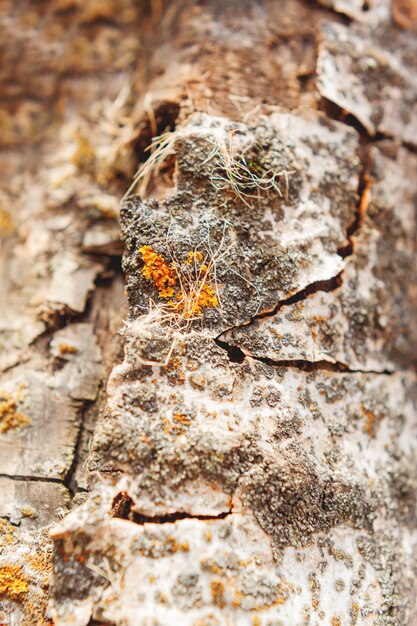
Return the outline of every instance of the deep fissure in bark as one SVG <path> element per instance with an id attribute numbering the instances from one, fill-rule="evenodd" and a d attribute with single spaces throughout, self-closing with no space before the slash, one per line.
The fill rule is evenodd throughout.
<path id="1" fill-rule="evenodd" d="M 190 519 L 207 521 L 212 520 L 221 520 L 226 518 L 233 513 L 231 509 L 216 515 L 201 515 L 191 514 L 184 512 L 177 512 L 161 515 L 147 515 L 133 511 L 134 501 L 127 492 L 120 492 L 113 500 L 110 515 L 117 518 L 128 520 L 134 523 L 141 525 L 148 523 L 159 524 L 167 524 L 186 519 Z"/>
<path id="2" fill-rule="evenodd" d="M 260 357 L 250 354 L 246 354 L 242 349 L 237 346 L 233 346 L 222 340 L 216 338 L 214 340 L 217 345 L 228 353 L 230 361 L 236 363 L 243 363 L 247 358 L 264 363 L 269 366 L 274 367 L 290 367 L 308 372 L 312 372 L 316 370 L 323 370 L 342 373 L 357 373 L 381 375 L 391 375 L 401 370 L 390 370 L 386 369 L 381 371 L 375 370 L 353 369 L 349 368 L 346 364 L 339 362 L 332 362 L 324 360 L 312 361 L 300 359 L 292 360 L 275 360 L 265 357 Z"/>

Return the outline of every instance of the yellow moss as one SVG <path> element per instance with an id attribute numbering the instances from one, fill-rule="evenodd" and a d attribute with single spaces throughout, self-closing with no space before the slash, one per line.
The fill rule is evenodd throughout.
<path id="1" fill-rule="evenodd" d="M 17 411 L 17 402 L 7 392 L 1 391 L 0 394 L 0 433 L 4 433 L 18 428 L 28 426 L 31 422 L 30 418 Z"/>
<path id="2" fill-rule="evenodd" d="M 29 586 L 28 580 L 24 574 L 21 567 L 17 565 L 5 565 L 0 567 L 0 596 L 6 596 L 13 600 L 21 600 L 26 596 Z"/>

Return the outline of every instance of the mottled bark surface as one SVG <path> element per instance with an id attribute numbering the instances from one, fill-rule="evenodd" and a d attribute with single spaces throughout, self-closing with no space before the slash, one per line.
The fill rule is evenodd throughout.
<path id="1" fill-rule="evenodd" d="M 416 314 L 417 74 L 412 2 L 301 1 L 177 2 L 167 3 L 51 2 L 7 8 L 3 29 L 19 38 L 21 49 L 37 49 L 31 72 L 6 44 L 4 70 L 4 196 L 1 210 L 2 260 L 0 430 L 0 623 L 12 624 L 241 625 L 417 625 L 416 584 Z M 147 167 L 135 194 L 122 202 L 118 235 L 118 202 L 141 162 Z M 154 137 L 167 131 L 168 147 L 159 160 L 145 150 Z M 128 310 L 118 260 L 122 249 Z M 158 271 L 146 261 L 145 253 L 157 255 Z M 197 293 L 185 314 L 184 299 L 194 289 Z"/>

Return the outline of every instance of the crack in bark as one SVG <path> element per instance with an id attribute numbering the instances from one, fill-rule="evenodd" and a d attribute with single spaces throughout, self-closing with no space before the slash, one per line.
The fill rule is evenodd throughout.
<path id="1" fill-rule="evenodd" d="M 39 482 L 52 483 L 59 484 L 68 488 L 68 487 L 65 483 L 65 479 L 58 478 L 52 477 L 34 476 L 18 475 L 11 475 L 3 473 L 0 473 L 0 478 L 4 478 L 17 481 L 24 482 Z"/>
<path id="2" fill-rule="evenodd" d="M 378 131 L 373 134 L 372 135 L 354 114 L 342 108 L 342 107 L 325 96 L 322 96 L 319 105 L 319 109 L 330 119 L 346 125 L 356 130 L 360 137 L 368 143 L 384 140 L 392 140 L 393 136 L 388 133 Z"/>
<path id="3" fill-rule="evenodd" d="M 148 516 L 142 514 L 134 513 L 128 519 L 134 523 L 142 525 L 146 523 L 154 523 L 161 524 L 174 523 L 181 520 L 190 519 L 204 521 L 210 521 L 226 519 L 229 516 L 235 514 L 230 510 L 216 515 L 195 515 L 182 512 L 178 512 L 164 515 Z"/>
<path id="4" fill-rule="evenodd" d="M 312 372 L 318 370 L 322 370 L 343 373 L 358 373 L 380 375 L 390 375 L 402 370 L 392 370 L 386 369 L 382 370 L 352 369 L 347 365 L 342 362 L 321 360 L 315 361 L 311 361 L 303 359 L 298 359 L 274 360 L 267 357 L 260 357 L 246 352 L 237 346 L 233 346 L 215 337 L 214 341 L 219 347 L 228 352 L 229 358 L 231 362 L 242 363 L 249 358 L 266 364 L 273 367 L 291 367 L 305 371 Z"/>
<path id="5" fill-rule="evenodd" d="M 85 415 L 91 405 L 99 401 L 99 396 L 98 394 L 96 400 L 92 401 L 83 401 L 83 404 L 80 410 L 80 419 L 76 442 L 75 442 L 71 464 L 63 480 L 63 482 L 69 492 L 71 501 L 77 493 L 84 490 L 80 489 L 76 483 L 75 479 L 75 475 L 78 467 L 81 454 L 80 453 L 82 445 L 84 431 L 85 429 Z"/>
<path id="6" fill-rule="evenodd" d="M 134 501 L 127 492 L 119 492 L 113 500 L 110 515 L 117 518 L 127 520 L 140 525 L 148 523 L 161 524 L 167 524 L 186 519 L 191 519 L 205 521 L 220 520 L 226 518 L 233 513 L 232 508 L 217 515 L 196 515 L 183 512 L 176 512 L 167 514 L 155 515 L 147 515 L 136 512 L 131 508 L 134 506 Z"/>
<path id="7" fill-rule="evenodd" d="M 275 316 L 282 307 L 291 305 L 301 301 L 318 292 L 331 292 L 340 287 L 343 281 L 343 269 L 337 275 L 327 280 L 315 281 L 305 287 L 288 298 L 278 302 L 276 306 L 270 311 L 261 312 L 253 317 L 248 324 L 243 324 L 227 330 L 230 330 L 252 325 L 255 320 L 262 319 Z"/>
<path id="8" fill-rule="evenodd" d="M 382 370 L 360 369 L 353 369 L 342 362 L 335 361 L 335 362 L 323 360 L 313 361 L 300 359 L 292 360 L 282 360 L 274 361 L 273 359 L 258 357 L 251 355 L 246 355 L 246 356 L 255 360 L 263 362 L 271 366 L 278 367 L 291 367 L 310 372 L 321 370 L 342 373 L 355 373 L 379 375 L 393 375 L 398 370 L 392 370 L 386 369 Z"/>
<path id="9" fill-rule="evenodd" d="M 342 285 L 344 268 L 337 275 L 327 280 L 315 281 L 288 298 L 280 301 L 272 310 L 260 313 L 251 318 L 248 323 L 232 327 L 224 331 L 214 339 L 215 343 L 227 352 L 230 360 L 237 363 L 242 363 L 247 356 L 273 366 L 290 367 L 311 371 L 319 369 L 338 372 L 369 373 L 389 375 L 394 370 L 352 370 L 346 364 L 339 362 L 330 362 L 325 360 L 311 361 L 301 359 L 276 361 L 246 353 L 237 346 L 233 346 L 223 339 L 226 333 L 253 325 L 257 320 L 275 316 L 284 306 L 289 306 L 301 301 L 318 292 L 333 292 Z M 353 220 L 346 230 L 346 244 L 337 250 L 337 254 L 344 259 L 354 254 L 354 237 L 359 231 L 362 226 L 369 202 L 370 179 L 369 174 L 369 147 L 371 140 L 365 129 L 360 133 L 361 141 L 359 148 L 360 169 L 358 177 L 358 200 Z"/>

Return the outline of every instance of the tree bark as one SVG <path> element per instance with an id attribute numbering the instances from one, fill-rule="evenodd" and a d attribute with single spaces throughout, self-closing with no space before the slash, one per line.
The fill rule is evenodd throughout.
<path id="1" fill-rule="evenodd" d="M 3 78 L 11 129 L 1 158 L 8 178 L 2 215 L 3 343 L 0 426 L 0 483 L 5 494 L 0 510 L 0 624 L 32 624 L 221 625 L 416 625 L 416 319 L 417 42 L 413 29 L 414 3 L 284 0 L 224 2 L 183 0 L 139 6 L 129 0 L 121 4 L 98 2 L 41 3 L 34 13 L 23 5 L 5 20 L 5 27 L 19 34 L 22 46 L 58 46 L 64 67 L 71 50 L 78 75 L 53 62 L 47 74 L 42 56 L 32 77 L 23 65 L 13 87 L 9 73 Z M 121 207 L 119 243 L 117 200 L 128 187 L 139 161 L 139 175 Z M 32 108 L 36 113 L 36 137 L 25 145 Z M 117 260 L 122 249 L 128 312 Z M 61 24 L 59 39 L 48 45 L 52 25 Z M 5 68 L 19 63 L 7 47 Z"/>

